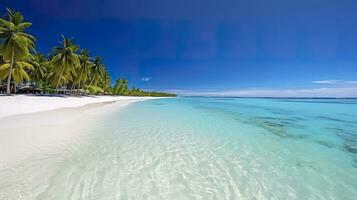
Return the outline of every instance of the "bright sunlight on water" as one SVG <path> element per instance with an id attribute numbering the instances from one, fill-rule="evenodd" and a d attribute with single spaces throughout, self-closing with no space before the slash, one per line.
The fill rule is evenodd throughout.
<path id="1" fill-rule="evenodd" d="M 352 99 L 257 99 L 235 98 L 173 98 L 152 100 L 134 103 L 124 108 L 106 115 L 95 123 L 76 145 L 68 145 L 63 151 L 62 159 L 56 160 L 58 153 L 47 159 L 25 160 L 16 166 L 17 174 L 21 179 L 10 176 L 8 171 L 0 174 L 8 173 L 7 185 L 0 183 L 0 197 L 11 197 L 10 192 L 32 199 L 214 199 L 331 199 L 352 200 L 357 198 L 357 101 Z M 41 176 L 35 173 L 47 167 L 46 176 Z M 37 176 L 29 183 L 27 176 Z"/>

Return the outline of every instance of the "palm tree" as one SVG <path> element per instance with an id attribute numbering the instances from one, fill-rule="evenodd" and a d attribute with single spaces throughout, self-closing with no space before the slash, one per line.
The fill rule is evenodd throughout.
<path id="1" fill-rule="evenodd" d="M 58 89 L 60 85 L 66 84 L 74 78 L 73 76 L 76 76 L 76 72 L 75 70 L 79 65 L 79 61 L 78 54 L 76 53 L 79 48 L 79 47 L 73 44 L 71 39 L 67 38 L 66 38 L 62 35 L 63 40 L 60 46 L 54 47 L 51 62 L 52 68 L 53 66 L 52 78 L 52 82 L 56 87 L 56 92 L 58 92 Z"/>
<path id="2" fill-rule="evenodd" d="M 48 66 L 49 64 L 45 56 L 39 53 L 36 53 L 31 61 L 32 67 L 33 65 L 33 69 L 30 73 L 31 80 L 37 82 L 44 82 L 48 81 L 46 79 L 48 74 L 49 68 Z"/>
<path id="3" fill-rule="evenodd" d="M 94 60 L 91 72 L 91 77 L 90 82 L 88 86 L 88 89 L 94 82 L 94 85 L 97 85 L 101 78 L 103 78 L 105 73 L 105 67 L 103 63 L 102 62 L 101 58 L 97 56 Z"/>
<path id="4" fill-rule="evenodd" d="M 119 95 L 127 95 L 128 89 L 128 81 L 125 79 L 120 78 L 120 79 L 117 80 L 115 85 L 114 88 L 114 94 Z"/>
<path id="5" fill-rule="evenodd" d="M 86 50 L 82 50 L 79 56 L 79 65 L 76 71 L 77 77 L 76 76 L 77 82 L 74 83 L 73 88 L 77 85 L 77 89 L 81 89 L 82 84 L 86 83 L 89 77 L 91 68 L 94 67 L 94 63 L 92 61 L 91 63 L 91 59 L 89 56 L 89 52 Z"/>
<path id="6" fill-rule="evenodd" d="M 24 73 L 23 69 L 27 68 L 31 68 L 29 63 L 25 61 L 30 55 L 30 51 L 34 49 L 34 44 L 35 38 L 29 34 L 24 32 L 26 28 L 30 27 L 32 24 L 28 22 L 23 22 L 24 19 L 21 13 L 6 8 L 7 13 L 5 17 L 0 19 L 0 50 L 6 63 L 1 66 L 1 70 L 7 70 L 7 73 L 2 72 L 2 75 L 7 77 L 7 92 L 8 96 L 11 92 L 10 89 L 11 79 L 13 74 L 16 82 L 23 78 L 28 78 L 27 73 Z M 19 68 L 15 73 L 14 67 L 16 64 Z"/>
<path id="7" fill-rule="evenodd" d="M 6 62 L 0 66 L 0 80 L 2 80 L 11 75 L 14 81 L 16 85 L 17 84 L 21 83 L 24 79 L 28 81 L 31 79 L 27 73 L 28 70 L 32 70 L 34 69 L 32 65 L 28 62 L 30 61 L 14 61 L 13 66 L 13 68 L 10 75 L 8 74 L 10 67 L 11 69 L 11 64 L 8 62 Z M 9 91 L 6 92 L 9 94 Z"/>
<path id="8" fill-rule="evenodd" d="M 106 70 L 105 69 L 104 73 L 101 83 L 100 87 L 105 91 L 107 91 L 109 89 L 111 81 L 110 75 L 108 71 Z"/>
<path id="9" fill-rule="evenodd" d="M 1 67 L 4 63 L 5 65 L 5 62 L 2 55 L 1 56 L 1 51 L 0 54 L 0 65 Z M 2 86 L 3 82 L 3 81 L 0 77 L 0 86 Z M 0 69 L 0 74 L 1 74 L 1 70 Z M 1 76 L 1 75 L 0 75 L 0 76 Z"/>

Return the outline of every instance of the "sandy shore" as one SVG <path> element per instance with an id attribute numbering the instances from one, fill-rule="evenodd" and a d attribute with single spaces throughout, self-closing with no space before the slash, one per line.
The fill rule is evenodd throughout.
<path id="1" fill-rule="evenodd" d="M 153 97 L 112 97 L 108 96 L 82 97 L 44 97 L 20 95 L 18 96 L 0 96 L 0 170 L 25 159 L 30 159 L 35 155 L 46 155 L 60 151 L 66 148 L 68 144 L 79 142 L 81 137 L 86 135 L 92 131 L 92 126 L 96 125 L 98 119 L 104 115 L 114 112 L 131 103 L 144 100 L 153 99 Z"/>
<path id="2" fill-rule="evenodd" d="M 13 96 L 0 96 L 0 119 L 4 117 L 22 114 L 32 113 L 44 111 L 54 110 L 62 108 L 68 108 L 79 107 L 84 106 L 89 104 L 111 102 L 117 101 L 140 100 L 144 100 L 154 98 L 152 97 L 138 97 L 116 96 L 101 96 L 79 97 L 72 97 L 66 96 L 62 97 L 50 96 L 38 96 L 18 95 Z"/>
<path id="3" fill-rule="evenodd" d="M 122 109 L 127 105 L 134 102 L 150 99 L 152 98 L 124 97 L 85 97 L 81 98 L 71 97 L 65 98 L 47 97 L 13 96 L 11 97 L 0 97 L 0 113 L 2 117 L 0 120 L 0 199 L 51 199 L 47 198 L 38 197 L 35 191 L 38 187 L 38 183 L 50 186 L 52 181 L 52 175 L 58 173 L 59 166 L 66 163 L 66 159 L 77 152 L 81 150 L 81 146 L 86 144 L 94 135 L 98 134 L 95 128 L 100 127 L 102 117 L 108 117 Z"/>

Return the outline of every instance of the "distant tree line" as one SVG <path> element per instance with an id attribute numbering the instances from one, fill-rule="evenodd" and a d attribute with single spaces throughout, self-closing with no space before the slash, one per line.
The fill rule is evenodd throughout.
<path id="1" fill-rule="evenodd" d="M 154 92 L 144 91 L 137 88 L 128 89 L 128 82 L 124 79 L 118 79 L 115 83 L 114 87 L 111 87 L 111 78 L 100 56 L 91 56 L 88 50 L 82 49 L 77 45 L 73 43 L 73 39 L 62 36 L 61 42 L 56 46 L 46 55 L 37 52 L 35 48 L 35 37 L 25 31 L 33 24 L 25 21 L 23 15 L 19 12 L 10 9 L 6 9 L 6 14 L 0 18 L 0 85 L 6 88 L 6 94 L 15 93 L 17 85 L 25 83 L 31 83 L 45 93 L 59 93 L 62 91 L 66 91 L 73 95 L 94 94 L 108 94 L 119 95 L 142 96 L 173 96 L 175 95 L 159 92 Z"/>
<path id="2" fill-rule="evenodd" d="M 161 97 L 159 96 L 166 97 L 172 97 L 177 95 L 162 92 L 148 91 L 144 91 L 138 88 L 132 87 L 134 88 L 130 89 L 128 87 L 128 81 L 125 79 L 121 78 L 117 80 L 116 79 L 115 85 L 111 88 L 110 89 L 112 94 L 126 96 L 148 96 Z"/>

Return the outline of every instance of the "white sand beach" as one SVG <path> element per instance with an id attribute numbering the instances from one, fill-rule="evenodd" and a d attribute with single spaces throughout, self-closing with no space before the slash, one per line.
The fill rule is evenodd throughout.
<path id="1" fill-rule="evenodd" d="M 46 97 L 18 95 L 20 96 L 0 96 L 0 187 L 0 199 L 35 199 L 36 194 L 32 192 L 36 189 L 37 183 L 49 182 L 49 174 L 55 173 L 53 171 L 57 169 L 57 164 L 66 159 L 66 155 L 70 155 L 75 151 L 95 132 L 94 128 L 101 117 L 105 116 L 117 111 L 127 105 L 134 102 L 152 99 L 152 97 L 116 97 L 112 96 L 76 97 Z"/>
<path id="2" fill-rule="evenodd" d="M 15 164 L 36 154 L 55 152 L 76 140 L 76 138 L 92 130 L 90 125 L 95 125 L 97 119 L 104 114 L 110 113 L 111 111 L 115 111 L 133 102 L 151 99 L 155 97 L 134 97 L 112 96 L 73 97 L 33 96 L 19 95 L 13 96 L 0 96 L 0 169 L 11 164 Z"/>
<path id="3" fill-rule="evenodd" d="M 70 108 L 84 106 L 89 104 L 98 103 L 102 103 L 120 101 L 145 100 L 147 99 L 151 99 L 154 97 L 139 97 L 117 96 L 88 96 L 84 97 L 58 96 L 41 96 L 19 95 L 15 95 L 13 96 L 0 96 L 0 119 L 4 117 L 15 115 L 31 113 L 53 110 L 63 108 Z"/>

